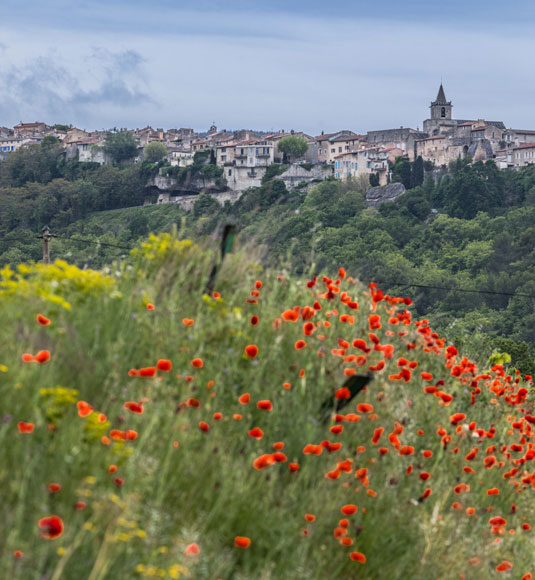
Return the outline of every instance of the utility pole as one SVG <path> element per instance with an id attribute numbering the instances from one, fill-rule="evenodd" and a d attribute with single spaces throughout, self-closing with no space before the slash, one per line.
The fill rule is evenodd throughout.
<path id="1" fill-rule="evenodd" d="M 43 264 L 50 264 L 50 251 L 49 244 L 50 240 L 53 236 L 48 225 L 45 225 L 42 229 L 42 235 L 38 237 L 43 239 Z"/>

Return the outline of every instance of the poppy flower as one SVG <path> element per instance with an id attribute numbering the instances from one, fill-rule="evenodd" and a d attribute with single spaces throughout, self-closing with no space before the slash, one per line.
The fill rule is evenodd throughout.
<path id="1" fill-rule="evenodd" d="M 243 405 L 245 405 L 249 403 L 251 398 L 249 393 L 243 393 L 238 399 L 239 403 Z"/>
<path id="2" fill-rule="evenodd" d="M 300 466 L 299 465 L 298 463 L 289 463 L 288 466 L 290 472 L 293 473 L 297 472 L 298 471 Z"/>
<path id="3" fill-rule="evenodd" d="M 295 343 L 295 349 L 298 350 L 305 348 L 307 345 L 306 341 L 305 341 L 301 339 Z"/>
<path id="4" fill-rule="evenodd" d="M 256 458 L 253 462 L 253 467 L 259 471 L 274 464 L 275 462 L 273 455 L 269 454 L 264 454 Z"/>
<path id="5" fill-rule="evenodd" d="M 273 448 L 278 451 L 282 450 L 284 447 L 285 446 L 284 442 L 276 442 L 273 444 Z"/>
<path id="6" fill-rule="evenodd" d="M 466 419 L 466 414 L 462 413 L 456 413 L 452 415 L 449 418 L 452 425 L 456 425 Z"/>
<path id="7" fill-rule="evenodd" d="M 43 326 L 47 326 L 51 324 L 51 320 L 43 315 L 42 314 L 38 314 L 36 318 L 37 322 L 41 325 Z"/>
<path id="8" fill-rule="evenodd" d="M 249 537 L 236 536 L 234 540 L 234 544 L 235 546 L 240 548 L 245 549 L 249 548 L 251 541 Z"/>
<path id="9" fill-rule="evenodd" d="M 218 421 L 222 420 L 223 418 L 223 414 L 220 412 L 215 412 L 213 415 L 213 420 Z"/>
<path id="10" fill-rule="evenodd" d="M 281 315 L 282 319 L 287 322 L 295 322 L 297 321 L 299 317 L 299 313 L 294 310 L 285 310 Z"/>
<path id="11" fill-rule="evenodd" d="M 253 344 L 245 346 L 245 353 L 248 357 L 253 358 L 255 358 L 258 354 L 259 350 L 257 346 Z"/>
<path id="12" fill-rule="evenodd" d="M 119 477 L 115 477 L 114 480 L 115 485 L 119 488 L 123 486 L 124 484 L 124 479 Z"/>
<path id="13" fill-rule="evenodd" d="M 53 540 L 59 537 L 63 534 L 64 530 L 64 525 L 62 519 L 56 515 L 52 515 L 47 517 L 41 518 L 38 523 L 41 535 L 41 538 Z"/>
<path id="14" fill-rule="evenodd" d="M 258 440 L 262 439 L 264 435 L 264 432 L 259 427 L 255 427 L 247 432 L 249 436 Z"/>
<path id="15" fill-rule="evenodd" d="M 187 556 L 197 556 L 199 555 L 201 550 L 197 543 L 192 543 L 187 546 L 184 551 L 184 555 Z"/>
<path id="16" fill-rule="evenodd" d="M 499 495 L 500 493 L 498 488 L 491 488 L 487 490 L 487 494 L 488 496 L 495 495 Z"/>
<path id="17" fill-rule="evenodd" d="M 47 485 L 50 493 L 56 493 L 60 491 L 62 487 L 61 484 L 55 483 L 51 483 Z"/>
<path id="18" fill-rule="evenodd" d="M 304 516 L 304 517 L 306 521 L 311 523 L 315 521 L 316 517 L 316 516 L 312 514 L 306 513 Z"/>
<path id="19" fill-rule="evenodd" d="M 157 371 L 156 367 L 145 367 L 138 370 L 139 375 L 137 376 L 146 377 L 153 377 L 156 375 L 156 371 Z"/>
<path id="20" fill-rule="evenodd" d="M 75 502 L 74 506 L 77 511 L 83 511 L 87 506 L 86 502 L 80 500 Z"/>
<path id="21" fill-rule="evenodd" d="M 496 570 L 500 572 L 507 571 L 511 570 L 513 568 L 513 564 L 508 561 L 505 560 L 500 563 L 500 564 L 496 566 Z"/>
<path id="22" fill-rule="evenodd" d="M 185 326 L 192 326 L 194 323 L 194 319 L 184 318 L 183 318 L 182 322 L 184 325 Z"/>
<path id="23" fill-rule="evenodd" d="M 361 403 L 357 405 L 357 412 L 362 413 L 369 413 L 373 412 L 374 408 L 373 405 L 365 403 Z"/>
<path id="24" fill-rule="evenodd" d="M 150 302 L 146 304 L 146 308 L 147 310 L 151 310 L 151 311 L 155 309 L 155 306 L 151 303 Z"/>
<path id="25" fill-rule="evenodd" d="M 356 561 L 363 564 L 366 563 L 366 556 L 363 554 L 359 552 L 351 552 L 350 555 L 351 560 Z"/>
<path id="26" fill-rule="evenodd" d="M 131 402 L 125 402 L 123 406 L 126 409 L 133 413 L 140 414 L 144 413 L 143 405 L 139 403 L 130 401 Z"/>
<path id="27" fill-rule="evenodd" d="M 21 559 L 23 556 L 23 552 L 20 550 L 15 550 L 13 553 L 14 558 L 17 559 Z"/>
<path id="28" fill-rule="evenodd" d="M 257 325 L 259 321 L 259 317 L 256 315 L 252 315 L 250 319 L 250 323 L 252 326 L 256 326 Z"/>
<path id="29" fill-rule="evenodd" d="M 134 430 L 128 429 L 125 434 L 126 440 L 131 441 L 136 440 L 138 436 L 138 433 Z"/>
<path id="30" fill-rule="evenodd" d="M 165 372 L 168 372 L 172 370 L 172 363 L 170 360 L 166 359 L 159 359 L 156 366 L 158 370 Z"/>
<path id="31" fill-rule="evenodd" d="M 358 511 L 358 507 L 356 505 L 352 504 L 346 504 L 340 508 L 341 513 L 344 515 L 349 516 L 354 514 Z"/>
<path id="32" fill-rule="evenodd" d="M 80 417 L 84 418 L 88 416 L 93 412 L 93 408 L 91 405 L 84 401 L 78 401 L 77 403 L 78 413 Z"/>
<path id="33" fill-rule="evenodd" d="M 17 423 L 17 426 L 20 433 L 31 433 L 34 431 L 34 427 L 35 427 L 34 423 L 21 421 Z"/>
<path id="34" fill-rule="evenodd" d="M 273 407 L 273 404 L 268 400 L 260 400 L 262 401 L 258 401 L 256 405 L 258 409 L 268 411 L 272 411 Z"/>
<path id="35" fill-rule="evenodd" d="M 117 470 L 117 466 L 115 464 L 111 464 L 108 468 L 108 472 L 111 473 L 115 473 Z"/>

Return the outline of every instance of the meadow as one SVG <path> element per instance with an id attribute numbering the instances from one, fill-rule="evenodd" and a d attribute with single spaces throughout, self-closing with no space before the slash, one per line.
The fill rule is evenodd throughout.
<path id="1" fill-rule="evenodd" d="M 531 463 L 535 457 L 532 378 L 507 367 L 507 357 L 496 354 L 493 360 L 471 361 L 412 312 L 410 297 L 385 296 L 378 287 L 363 285 L 342 268 L 314 277 L 294 277 L 284 270 L 264 270 L 247 248 L 227 256 L 218 273 L 212 295 L 203 293 L 218 251 L 166 233 L 148 238 L 126 259 L 100 271 L 82 270 L 60 260 L 49 266 L 29 263 L 0 270 L 1 349 L 0 354 L 0 517 L 0 558 L 3 578 L 41 580 L 171 578 L 238 580 L 451 579 L 532 578 L 535 472 Z M 370 376 L 367 386 L 351 399 L 351 378 Z"/>

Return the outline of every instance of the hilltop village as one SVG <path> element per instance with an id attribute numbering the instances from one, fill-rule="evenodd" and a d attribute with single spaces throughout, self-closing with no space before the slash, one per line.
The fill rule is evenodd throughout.
<path id="1" fill-rule="evenodd" d="M 423 130 L 403 127 L 369 131 L 365 134 L 358 134 L 349 129 L 313 136 L 295 130 L 266 133 L 251 130 L 221 131 L 214 124 L 205 134 L 197 133 L 191 128 L 154 129 L 149 126 L 141 129 L 114 131 L 88 131 L 65 125 L 50 126 L 43 122 L 22 122 L 12 128 L 0 127 L 0 159 L 5 159 L 12 151 L 42 143 L 44 139 L 63 145 L 66 158 L 86 163 L 106 164 L 114 161 L 105 144 L 112 134 L 129 133 L 135 146 L 129 162 L 142 162 L 151 143 L 160 143 L 162 167 L 152 184 L 162 191 L 174 189 L 169 183 L 169 176 L 177 175 L 178 169 L 193 166 L 200 153 L 205 152 L 202 162 L 214 165 L 219 169 L 211 176 L 219 178 L 215 189 L 237 192 L 259 185 L 271 166 L 280 164 L 283 177 L 289 189 L 298 184 L 317 182 L 330 177 L 343 181 L 360 178 L 374 185 L 385 185 L 391 182 L 393 165 L 399 158 L 413 162 L 421 158 L 428 170 L 443 167 L 458 159 L 477 161 L 494 160 L 499 168 L 517 168 L 535 162 L 535 130 L 506 128 L 504 122 L 481 119 L 453 119 L 453 103 L 447 100 L 442 83 L 436 97 L 431 103 L 428 118 L 423 120 Z M 305 145 L 299 154 L 290 155 L 281 143 L 288 143 L 288 136 Z M 174 201 L 169 191 L 158 198 L 159 203 Z"/>

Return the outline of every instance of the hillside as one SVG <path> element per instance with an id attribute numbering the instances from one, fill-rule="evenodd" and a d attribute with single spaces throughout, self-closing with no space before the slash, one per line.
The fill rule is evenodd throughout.
<path id="1" fill-rule="evenodd" d="M 502 366 L 506 358 L 474 364 L 415 315 L 411 302 L 359 284 L 341 268 L 312 279 L 259 266 L 250 247 L 228 256 L 219 272 L 213 297 L 202 294 L 217 252 L 164 234 L 144 242 L 131 256 L 101 272 L 78 269 L 60 261 L 52 266 L 20 266 L 17 273 L 5 267 L 0 285 L 3 345 L 0 374 L 3 415 L 0 436 L 4 453 L 0 461 L 1 516 L 7 533 L 0 536 L 2 568 L 14 579 L 182 578 L 239 580 L 303 578 L 317 579 L 492 578 L 530 578 L 534 563 L 529 539 L 533 531 L 533 422 L 532 379 Z M 352 399 L 352 379 L 371 373 L 371 382 Z"/>

